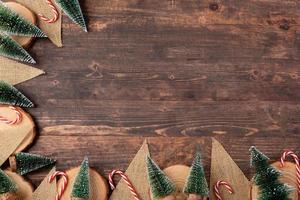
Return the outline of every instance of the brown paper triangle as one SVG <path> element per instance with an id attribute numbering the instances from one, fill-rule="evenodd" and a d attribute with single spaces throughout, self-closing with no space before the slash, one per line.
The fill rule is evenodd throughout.
<path id="1" fill-rule="evenodd" d="M 229 193 L 223 188 L 221 188 L 221 192 L 223 199 L 240 200 L 242 199 L 245 200 L 249 199 L 250 183 L 249 181 L 241 170 L 226 151 L 223 147 L 217 140 L 213 138 L 212 141 L 212 146 L 211 165 L 210 188 L 210 200 L 216 200 L 214 193 L 214 185 L 217 181 L 221 180 L 229 182 L 232 187 L 234 191 L 234 195 Z"/>
<path id="2" fill-rule="evenodd" d="M 55 167 L 54 167 L 47 176 L 42 182 L 39 186 L 34 192 L 32 198 L 32 200 L 54 200 L 56 195 L 57 188 L 57 184 L 56 179 L 49 183 L 49 178 L 55 171 L 56 170 Z"/>
<path id="3" fill-rule="evenodd" d="M 59 19 L 54 23 L 50 23 L 50 24 L 45 22 L 38 17 L 38 25 L 40 28 L 48 37 L 57 47 L 62 47 L 61 32 L 61 13 L 60 9 L 56 6 L 60 14 L 59 15 Z M 22 4 L 37 14 L 41 13 L 42 14 L 50 18 L 52 18 L 53 14 L 50 8 L 45 0 L 15 0 L 18 2 Z M 55 3 L 55 0 L 51 2 Z"/>
<path id="4" fill-rule="evenodd" d="M 147 141 L 145 140 L 141 148 L 138 152 L 126 171 L 126 175 L 130 178 L 131 181 L 141 198 L 141 199 L 146 200 L 150 200 L 149 195 L 149 186 L 147 178 L 147 173 L 146 162 L 145 160 L 147 155 L 150 155 L 148 147 Z M 110 200 L 132 200 L 133 198 L 127 186 L 123 180 L 121 180 L 114 191 L 113 192 L 110 198 Z"/>
<path id="5" fill-rule="evenodd" d="M 0 145 L 0 166 L 7 160 L 10 155 L 17 151 L 18 152 L 24 150 L 33 140 L 35 136 L 35 126 L 30 116 L 26 113 L 23 110 L 19 109 L 21 111 L 23 118 L 20 124 L 14 125 L 9 125 L 1 123 L 0 124 L 0 138 L 1 136 Z M 1 105 L 0 108 L 1 115 L 6 116 L 12 119 L 12 117 L 11 117 L 14 113 L 13 111 L 9 109 L 7 105 Z"/>
<path id="6" fill-rule="evenodd" d="M 33 78 L 40 75 L 45 73 L 45 72 L 39 69 L 23 64 L 13 60 L 7 59 L 9 58 L 0 57 L 0 80 L 4 80 L 4 81 L 9 83 L 13 85 L 20 83 Z"/>

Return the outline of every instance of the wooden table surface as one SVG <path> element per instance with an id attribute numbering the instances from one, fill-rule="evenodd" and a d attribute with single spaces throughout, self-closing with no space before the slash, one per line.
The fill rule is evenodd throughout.
<path id="1" fill-rule="evenodd" d="M 294 150 L 299 154 L 300 124 L 300 3 L 296 0 L 245 0 L 241 1 L 177 0 L 85 0 L 81 3 L 89 25 L 89 33 L 84 32 L 64 15 L 63 22 L 63 48 L 57 48 L 47 40 L 39 39 L 29 51 L 38 62 L 37 67 L 45 70 L 47 74 L 16 86 L 36 103 L 37 108 L 27 110 L 33 115 L 39 128 L 39 136 L 29 152 L 52 156 L 58 159 L 58 169 L 63 170 L 79 165 L 85 155 L 89 156 L 91 165 L 104 175 L 114 168 L 126 169 L 145 138 L 148 138 L 152 155 L 162 168 L 175 164 L 190 164 L 195 150 L 200 146 L 204 159 L 205 169 L 209 172 L 210 166 L 211 136 L 218 139 L 249 178 L 252 174 L 249 165 L 249 146 L 255 145 L 273 160 L 277 160 L 285 148 Z M 41 181 L 46 172 L 28 176 L 36 185 Z"/>

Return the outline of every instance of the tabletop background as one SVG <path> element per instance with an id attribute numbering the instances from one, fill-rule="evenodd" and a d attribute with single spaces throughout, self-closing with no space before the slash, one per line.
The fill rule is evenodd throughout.
<path id="1" fill-rule="evenodd" d="M 116 168 L 126 169 L 146 137 L 148 139 L 152 155 L 162 168 L 175 164 L 190 164 L 195 150 L 200 147 L 202 151 L 206 171 L 209 179 L 211 141 L 211 137 L 218 139 L 247 176 L 251 179 L 252 173 L 249 164 L 249 146 L 255 145 L 273 160 L 277 160 L 284 149 L 291 149 L 299 153 L 300 113 L 300 29 L 299 25 L 300 13 L 300 3 L 296 0 L 245 0 L 241 1 L 175 0 L 81 0 L 82 8 L 88 22 L 89 33 L 84 32 L 67 18 L 63 16 L 63 48 L 57 48 L 46 39 L 38 39 L 29 51 L 38 62 L 37 67 L 46 71 L 47 74 L 16 86 L 36 103 L 36 108 L 27 110 L 34 118 L 38 127 L 39 137 L 28 151 L 58 158 L 57 169 L 64 170 L 79 165 L 85 155 L 89 156 L 91 166 L 106 176 L 109 171 Z M 47 171 L 45 171 L 28 176 L 37 186 Z"/>

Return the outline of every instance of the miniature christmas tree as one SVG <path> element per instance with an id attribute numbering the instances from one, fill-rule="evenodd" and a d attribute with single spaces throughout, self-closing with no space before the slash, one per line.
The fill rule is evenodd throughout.
<path id="1" fill-rule="evenodd" d="M 0 55 L 2 55 L 2 56 L 28 63 L 34 64 L 36 63 L 34 59 L 30 56 L 28 52 L 24 49 L 16 42 L 8 36 L 6 35 L 0 34 Z"/>
<path id="2" fill-rule="evenodd" d="M 80 170 L 77 176 L 76 176 L 72 191 L 71 195 L 72 199 L 88 200 L 89 198 L 90 185 L 89 168 L 89 164 L 88 159 L 86 156 L 81 165 Z"/>
<path id="3" fill-rule="evenodd" d="M 8 34 L 11 35 L 28 36 L 33 37 L 46 37 L 46 35 L 37 27 L 30 22 L 25 19 L 17 13 L 13 11 L 9 8 L 2 2 L 0 0 L 0 31 Z"/>
<path id="4" fill-rule="evenodd" d="M 251 157 L 251 166 L 255 168 L 256 173 L 253 179 L 254 183 L 258 186 L 259 190 L 258 200 L 291 200 L 289 197 L 290 188 L 286 185 L 282 183 L 279 181 L 279 177 L 281 176 L 280 172 L 275 169 L 274 167 L 269 164 L 269 158 L 262 153 L 254 147 L 250 147 Z"/>
<path id="5" fill-rule="evenodd" d="M 17 191 L 17 186 L 5 172 L 0 169 L 0 198 L 1 200 L 1 196 L 5 194 L 14 193 Z"/>
<path id="6" fill-rule="evenodd" d="M 3 81 L 0 81 L 0 104 L 6 104 L 15 106 L 26 107 L 32 107 L 34 106 L 32 102 L 25 96 L 14 87 L 11 85 Z"/>
<path id="7" fill-rule="evenodd" d="M 56 0 L 56 2 L 59 6 L 67 15 L 71 20 L 80 26 L 86 31 L 87 31 L 86 23 L 85 22 L 80 5 L 78 1 L 79 0 Z"/>
<path id="8" fill-rule="evenodd" d="M 158 199 L 166 197 L 170 195 L 174 192 L 175 192 L 176 188 L 174 184 L 165 174 L 152 159 L 148 156 L 147 157 L 147 165 L 148 175 L 148 179 L 150 186 L 153 200 L 154 199 Z"/>
<path id="9" fill-rule="evenodd" d="M 184 193 L 197 195 L 202 197 L 207 196 L 209 196 L 209 191 L 207 181 L 206 181 L 204 169 L 202 164 L 200 152 L 197 152 L 197 153 L 191 167 L 189 175 L 184 189 Z"/>
<path id="10" fill-rule="evenodd" d="M 46 157 L 40 155 L 25 153 L 20 152 L 15 155 L 15 164 L 16 172 L 21 175 L 27 174 L 28 173 L 42 168 L 53 164 L 57 161 L 56 160 Z"/>

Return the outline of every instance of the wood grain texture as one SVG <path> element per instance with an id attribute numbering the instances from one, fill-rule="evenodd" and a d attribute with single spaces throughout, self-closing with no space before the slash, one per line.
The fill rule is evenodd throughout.
<path id="1" fill-rule="evenodd" d="M 284 148 L 294 149 L 299 154 L 300 112 L 300 65 L 299 2 L 295 0 L 245 0 L 241 2 L 230 0 L 226 1 L 192 0 L 187 1 L 133 0 L 120 1 L 86 0 L 80 2 L 89 24 L 89 34 L 84 33 L 66 17 L 63 18 L 63 28 L 64 48 L 55 48 L 45 39 L 38 39 L 30 51 L 47 75 L 19 84 L 18 88 L 37 104 L 37 108 L 27 110 L 34 116 L 40 131 L 40 137 L 29 151 L 56 157 L 58 161 L 58 170 L 65 170 L 79 163 L 81 158 L 87 154 L 93 167 L 104 174 L 115 168 L 126 170 L 145 138 L 149 138 L 149 146 L 152 156 L 162 168 L 175 164 L 190 164 L 197 146 L 201 148 L 208 181 L 209 179 L 211 142 L 210 137 L 215 136 L 223 145 L 233 159 L 248 177 L 253 177 L 249 165 L 249 147 L 254 144 L 273 160 L 278 160 Z M 30 179 L 37 185 L 46 173 L 29 175 Z M 218 2 L 218 10 L 209 4 Z"/>

